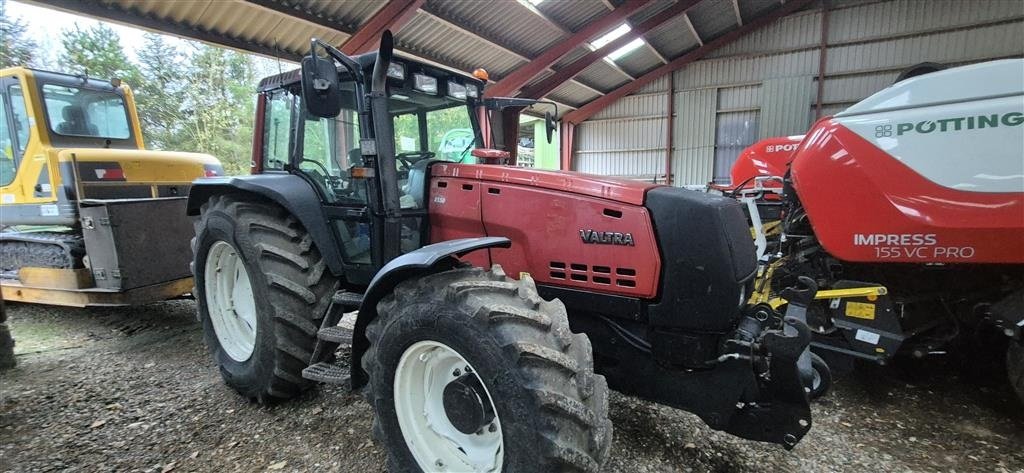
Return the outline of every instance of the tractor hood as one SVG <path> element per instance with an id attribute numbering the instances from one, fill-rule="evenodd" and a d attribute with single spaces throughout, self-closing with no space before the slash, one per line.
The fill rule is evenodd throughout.
<path id="1" fill-rule="evenodd" d="M 489 181 L 525 185 L 601 198 L 634 205 L 643 205 L 647 191 L 662 185 L 633 180 L 561 171 L 552 171 L 503 166 L 489 165 L 438 163 L 431 166 L 431 176 L 461 177 Z"/>

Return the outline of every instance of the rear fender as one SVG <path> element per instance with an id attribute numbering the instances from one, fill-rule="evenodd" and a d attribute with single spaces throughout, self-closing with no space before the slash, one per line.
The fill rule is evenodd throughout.
<path id="1" fill-rule="evenodd" d="M 452 240 L 432 244 L 402 255 L 392 260 L 375 275 L 364 295 L 354 328 L 353 334 L 351 360 L 351 381 L 353 390 L 360 388 L 368 381 L 367 373 L 362 369 L 359 361 L 370 345 L 365 333 L 366 328 L 377 315 L 376 307 L 378 302 L 388 294 L 401 282 L 411 278 L 444 271 L 454 267 L 460 262 L 457 258 L 475 250 L 494 247 L 507 248 L 511 246 L 511 240 L 503 237 L 477 237 Z"/>
<path id="2" fill-rule="evenodd" d="M 199 215 L 202 205 L 215 195 L 232 194 L 247 194 L 267 199 L 283 207 L 300 222 L 312 238 L 332 273 L 337 276 L 343 275 L 343 261 L 333 233 L 323 213 L 320 198 L 310 184 L 299 176 L 281 173 L 272 173 L 259 175 L 235 176 L 197 179 L 192 185 L 186 206 L 188 215 L 193 216 Z"/>

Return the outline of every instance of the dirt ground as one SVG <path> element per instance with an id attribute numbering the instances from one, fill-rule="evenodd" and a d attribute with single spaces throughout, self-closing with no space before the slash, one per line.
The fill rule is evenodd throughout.
<path id="1" fill-rule="evenodd" d="M 18 367 L 0 374 L 0 471 L 333 471 L 367 473 L 384 471 L 384 454 L 370 439 L 371 410 L 361 398 L 336 387 L 318 389 L 282 406 L 263 407 L 246 402 L 223 385 L 203 344 L 192 301 L 173 301 L 132 309 L 69 309 L 11 304 L 7 307 L 16 343 Z M 745 441 L 706 428 L 694 415 L 620 395 L 612 396 L 611 416 L 616 428 L 611 457 L 605 472 L 762 471 L 1024 471 L 1024 412 L 1002 381 L 978 382 L 941 359 L 927 363 L 883 368 L 867 366 L 838 381 L 835 390 L 814 406 L 814 429 L 791 453 L 776 446 Z"/>

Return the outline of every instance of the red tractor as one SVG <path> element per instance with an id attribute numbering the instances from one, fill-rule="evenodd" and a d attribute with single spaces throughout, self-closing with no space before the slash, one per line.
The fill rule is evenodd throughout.
<path id="1" fill-rule="evenodd" d="M 346 384 L 365 393 L 376 414 L 373 434 L 386 447 L 392 471 L 597 471 L 607 457 L 613 431 L 608 416 L 608 387 L 695 413 L 714 429 L 791 448 L 811 429 L 807 395 L 809 331 L 801 319 L 814 288 L 794 287 L 787 314 L 751 312 L 747 304 L 757 264 L 742 206 L 732 199 L 676 188 L 563 172 L 515 168 L 518 116 L 534 100 L 483 98 L 482 80 L 392 55 L 392 36 L 385 34 L 378 52 L 351 58 L 314 39 L 300 70 L 263 79 L 259 88 L 252 175 L 198 180 L 190 191 L 188 210 L 197 217 L 193 267 L 199 312 L 208 344 L 226 383 L 247 398 L 268 403 L 294 397 L 313 382 Z M 450 129 L 472 129 L 475 135 L 473 155 L 495 164 L 457 164 L 434 159 Z M 353 330 L 338 324 L 344 312 L 358 311 Z M 349 361 L 337 348 L 351 343 Z"/>

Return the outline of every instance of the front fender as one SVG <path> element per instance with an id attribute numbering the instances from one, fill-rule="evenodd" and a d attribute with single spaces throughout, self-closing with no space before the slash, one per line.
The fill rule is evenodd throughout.
<path id="1" fill-rule="evenodd" d="M 313 187 L 301 177 L 283 173 L 269 173 L 256 175 L 201 178 L 193 181 L 186 206 L 186 213 L 191 216 L 199 215 L 202 205 L 213 196 L 231 193 L 238 194 L 249 194 L 269 200 L 283 207 L 300 222 L 312 238 L 333 275 L 343 275 L 343 261 L 338 245 L 323 213 L 323 204 Z"/>
<path id="2" fill-rule="evenodd" d="M 353 331 L 351 362 L 351 381 L 353 390 L 360 388 L 368 382 L 368 376 L 362 369 L 359 361 L 370 345 L 365 333 L 366 327 L 377 315 L 376 309 L 377 303 L 393 290 L 399 283 L 410 278 L 443 271 L 453 268 L 458 262 L 457 256 L 462 256 L 475 250 L 494 247 L 507 248 L 511 246 L 511 241 L 504 237 L 477 237 L 445 241 L 429 245 L 395 258 L 382 268 L 374 277 L 364 295 Z"/>

